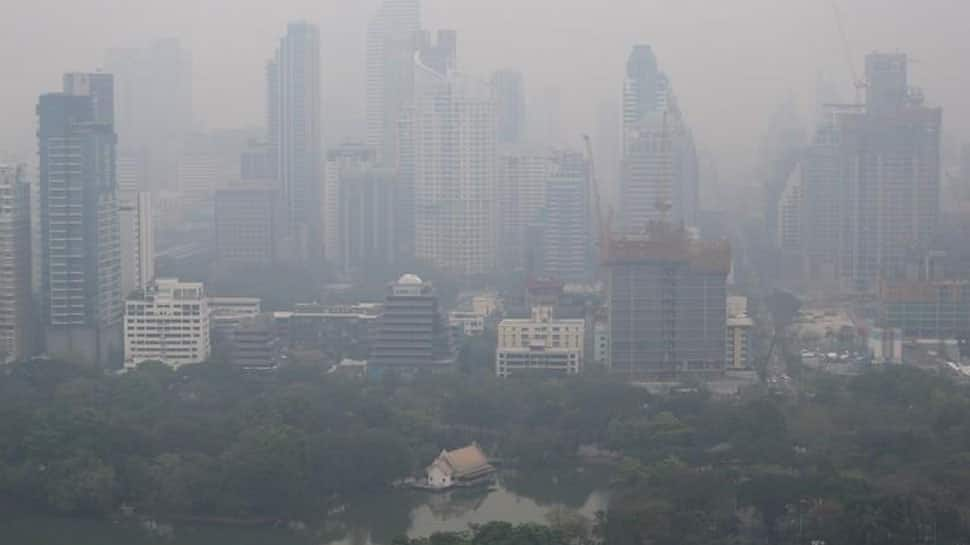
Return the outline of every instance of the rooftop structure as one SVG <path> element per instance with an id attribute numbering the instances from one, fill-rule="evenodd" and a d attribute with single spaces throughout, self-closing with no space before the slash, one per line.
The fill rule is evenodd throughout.
<path id="1" fill-rule="evenodd" d="M 430 488 L 445 489 L 470 483 L 488 476 L 495 472 L 495 468 L 489 464 L 486 456 L 476 442 L 463 448 L 451 451 L 443 450 L 435 460 L 426 468 L 427 484 Z"/>

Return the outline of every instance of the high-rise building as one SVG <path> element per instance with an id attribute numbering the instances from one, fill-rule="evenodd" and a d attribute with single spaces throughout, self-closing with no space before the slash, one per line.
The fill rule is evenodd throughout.
<path id="1" fill-rule="evenodd" d="M 542 240 L 541 249 L 543 274 L 568 281 L 582 281 L 588 279 L 591 271 L 591 210 L 589 200 L 589 164 L 581 154 L 573 152 L 560 152 L 553 157 L 554 169 L 547 180 L 543 212 L 539 222 L 542 230 Z"/>
<path id="2" fill-rule="evenodd" d="M 640 44 L 633 47 L 627 61 L 626 70 L 626 76 L 623 89 L 623 148 L 627 149 L 628 130 L 637 128 L 640 122 L 652 114 L 661 113 L 668 110 L 672 99 L 669 79 L 659 68 L 655 54 L 649 45 Z"/>
<path id="3" fill-rule="evenodd" d="M 514 375 L 575 375 L 582 371 L 584 358 L 585 324 L 584 319 L 554 319 L 552 307 L 541 307 L 532 308 L 532 315 L 530 319 L 506 319 L 499 323 L 496 356 L 496 375 L 505 378 Z"/>
<path id="4" fill-rule="evenodd" d="M 684 372 L 716 373 L 724 370 L 727 310 L 726 281 L 731 266 L 730 249 L 726 242 L 707 242 L 691 238 L 685 229 L 667 224 L 654 224 L 648 233 L 628 236 L 608 241 L 604 264 L 608 271 L 607 292 L 610 362 L 612 372 L 634 378 L 669 378 Z"/>
<path id="5" fill-rule="evenodd" d="M 507 69 L 494 72 L 491 82 L 495 91 L 496 103 L 497 133 L 497 145 L 514 145 L 523 142 L 525 138 L 526 114 L 525 92 L 522 73 L 516 70 Z"/>
<path id="6" fill-rule="evenodd" d="M 325 189 L 326 216 L 334 220 L 327 223 L 328 258 L 337 263 L 345 274 L 352 274 L 373 267 L 385 267 L 395 262 L 399 254 L 397 227 L 398 179 L 394 169 L 378 166 L 373 148 L 365 146 L 348 144 L 329 151 L 327 166 L 327 185 Z"/>
<path id="7" fill-rule="evenodd" d="M 20 361 L 32 354 L 33 308 L 31 287 L 32 273 L 31 261 L 32 255 L 31 244 L 30 189 L 23 176 L 24 166 L 0 165 L 0 363 Z"/>
<path id="8" fill-rule="evenodd" d="M 491 86 L 486 82 L 455 73 L 453 69 L 456 38 L 454 32 L 441 32 L 435 46 L 426 40 L 416 56 L 415 77 L 415 104 L 403 122 L 402 146 L 413 160 L 415 239 L 416 256 L 441 269 L 462 275 L 482 274 L 492 271 L 496 265 L 495 246 L 495 183 L 496 175 L 495 110 Z M 404 193 L 408 193 L 407 180 L 402 176 L 405 181 Z"/>
<path id="9" fill-rule="evenodd" d="M 728 296 L 726 331 L 726 356 L 727 367 L 734 370 L 745 369 L 750 369 L 752 365 L 752 332 L 754 323 L 747 313 L 747 298 L 740 296 Z"/>
<path id="10" fill-rule="evenodd" d="M 206 362 L 211 354 L 209 309 L 203 284 L 182 282 L 177 279 L 159 279 L 127 299 L 125 312 L 124 333 L 125 367 L 133 368 L 146 361 L 158 361 L 175 368 L 185 365 Z"/>
<path id="11" fill-rule="evenodd" d="M 413 60 L 416 36 L 421 27 L 420 0 L 383 0 L 370 22 L 367 30 L 366 83 L 367 144 L 375 150 L 379 162 L 386 166 L 395 167 L 398 161 L 399 125 L 402 114 L 413 99 Z"/>
<path id="12" fill-rule="evenodd" d="M 625 232 L 639 232 L 646 228 L 649 222 L 661 220 L 689 226 L 696 226 L 699 195 L 699 179 L 697 154 L 692 133 L 676 103 L 668 77 L 659 70 L 656 58 L 649 45 L 636 45 L 628 58 L 623 94 L 622 169 L 618 197 L 621 226 Z"/>
<path id="13" fill-rule="evenodd" d="M 177 38 L 154 40 L 145 48 L 114 48 L 107 51 L 105 57 L 105 69 L 114 76 L 116 125 L 120 146 L 119 155 L 128 155 L 139 162 L 139 190 L 145 191 L 174 190 L 176 186 L 178 155 L 185 145 L 184 138 L 191 130 L 193 122 L 192 99 L 192 61 L 190 52 L 181 45 Z"/>
<path id="14" fill-rule="evenodd" d="M 277 174 L 286 208 L 288 224 L 288 240 L 294 249 L 294 254 L 304 260 L 317 261 L 323 257 L 323 227 L 320 215 L 323 174 L 321 123 L 320 35 L 318 27 L 306 22 L 290 23 L 273 60 L 269 62 L 267 69 L 268 91 L 268 141 L 277 158 Z"/>
<path id="15" fill-rule="evenodd" d="M 126 296 L 134 290 L 145 288 L 154 278 L 155 238 L 151 194 L 143 191 L 130 192 L 122 191 L 119 196 L 120 245 L 121 253 L 122 294 Z"/>
<path id="16" fill-rule="evenodd" d="M 866 107 L 832 108 L 817 134 L 805 162 L 804 193 L 807 223 L 805 240 L 810 270 L 831 274 L 846 288 L 854 291 L 875 292 L 880 280 L 892 280 L 905 276 L 906 264 L 913 254 L 926 251 L 937 230 L 940 208 L 940 148 L 942 109 L 925 107 L 922 92 L 909 87 L 907 77 L 907 57 L 903 54 L 872 53 L 866 57 L 867 99 Z"/>
<path id="17" fill-rule="evenodd" d="M 108 74 L 66 74 L 64 80 L 64 92 L 41 95 L 37 109 L 39 121 L 40 206 L 43 254 L 42 316 L 45 327 L 47 350 L 51 355 L 72 358 L 82 363 L 108 365 L 121 350 L 122 295 L 115 149 L 117 140 L 113 124 L 114 113 L 112 76 Z"/>
<path id="18" fill-rule="evenodd" d="M 264 184 L 253 183 L 247 185 L 217 191 L 215 195 L 215 241 L 217 258 L 220 264 L 227 267 L 244 266 L 265 266 L 274 263 L 278 257 L 278 246 L 281 235 L 280 231 L 285 227 L 284 216 L 278 192 L 273 188 Z"/>
<path id="19" fill-rule="evenodd" d="M 380 318 L 377 336 L 372 346 L 369 365 L 377 369 L 409 372 L 447 368 L 454 364 L 456 356 L 454 330 L 443 313 L 432 285 L 411 274 L 406 274 L 389 286 L 383 312 Z"/>
<path id="20" fill-rule="evenodd" d="M 537 249 L 531 248 L 527 240 L 530 228 L 535 227 L 546 204 L 546 192 L 548 183 L 555 166 L 548 151 L 544 151 L 514 148 L 501 151 L 499 158 L 496 198 L 498 205 L 497 213 L 499 244 L 499 259 L 503 268 L 514 270 L 523 268 L 528 271 L 538 273 L 542 266 L 541 254 L 531 255 Z"/>

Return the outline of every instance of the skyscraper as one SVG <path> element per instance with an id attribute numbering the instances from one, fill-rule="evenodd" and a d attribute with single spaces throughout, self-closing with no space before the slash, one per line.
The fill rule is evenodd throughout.
<path id="1" fill-rule="evenodd" d="M 24 166 L 0 165 L 0 364 L 22 360 L 31 354 L 33 322 L 31 283 L 32 269 L 31 265 L 30 190 L 23 176 Z"/>
<path id="2" fill-rule="evenodd" d="M 406 137 L 402 144 L 413 161 L 413 177 L 416 256 L 441 269 L 462 275 L 484 274 L 495 268 L 495 185 L 496 171 L 495 112 L 491 86 L 486 82 L 455 73 L 453 69 L 456 38 L 454 32 L 439 32 L 438 44 L 425 40 L 416 59 L 415 74 L 415 104 L 403 122 Z"/>
<path id="3" fill-rule="evenodd" d="M 525 137 L 526 111 L 524 86 L 522 73 L 516 70 L 507 69 L 494 72 L 491 82 L 495 90 L 496 102 L 497 134 L 497 145 L 512 145 L 521 143 Z"/>
<path id="4" fill-rule="evenodd" d="M 176 175 L 179 153 L 185 143 L 184 138 L 192 129 L 193 118 L 192 97 L 192 54 L 175 38 L 153 40 L 147 47 L 109 49 L 105 55 L 105 69 L 115 77 L 115 96 L 116 131 L 119 136 L 119 154 L 129 155 L 139 162 L 138 190 L 145 191 L 174 190 L 176 186 Z"/>
<path id="5" fill-rule="evenodd" d="M 276 155 L 278 178 L 286 205 L 288 224 L 288 238 L 295 256 L 312 262 L 321 260 L 323 250 L 320 188 L 323 176 L 321 122 L 320 40 L 318 27 L 306 22 L 290 23 L 273 60 L 267 65 L 268 113 L 268 140 Z"/>
<path id="6" fill-rule="evenodd" d="M 388 166 L 395 166 L 398 160 L 399 124 L 402 113 L 413 98 L 413 57 L 415 50 L 415 38 L 421 26 L 420 0 L 384 0 L 369 23 L 367 32 L 366 75 L 367 144 L 375 150 L 379 161 Z"/>
<path id="7" fill-rule="evenodd" d="M 498 246 L 500 262 L 503 268 L 512 270 L 524 268 L 529 272 L 539 273 L 542 265 L 540 255 L 532 255 L 527 235 L 530 228 L 536 224 L 546 203 L 546 191 L 549 180 L 555 166 L 548 151 L 517 148 L 502 151 L 499 156 L 499 161 L 496 199 L 498 204 L 497 208 L 498 234 L 502 243 Z"/>
<path id="8" fill-rule="evenodd" d="M 912 255 L 926 251 L 937 230 L 940 208 L 940 149 L 942 110 L 925 106 L 921 91 L 908 87 L 906 54 L 872 53 L 866 57 L 867 99 L 865 107 L 832 107 L 818 131 L 806 158 L 803 194 L 806 210 L 806 245 L 810 269 L 827 273 L 849 290 L 875 292 L 880 280 L 897 279 L 905 275 L 906 264 Z"/>
<path id="9" fill-rule="evenodd" d="M 623 156 L 620 188 L 618 196 L 622 228 L 629 233 L 643 230 L 649 222 L 663 220 L 690 226 L 695 225 L 699 197 L 697 156 L 692 133 L 677 105 L 667 76 L 659 69 L 651 47 L 637 44 L 629 56 L 623 92 Z"/>
<path id="10" fill-rule="evenodd" d="M 544 210 L 541 218 L 543 274 L 567 281 L 583 281 L 589 278 L 591 257 L 589 183 L 589 165 L 582 155 L 574 152 L 559 152 L 553 158 L 554 170 L 547 179 Z"/>
<path id="11" fill-rule="evenodd" d="M 105 365 L 120 355 L 122 306 L 118 208 L 115 163 L 116 136 L 114 130 L 113 80 L 110 74 L 67 74 L 64 78 L 64 92 L 41 95 L 37 109 L 39 120 L 40 205 L 43 257 L 42 314 L 45 326 L 47 350 L 53 355 L 80 359 L 84 363 Z"/>

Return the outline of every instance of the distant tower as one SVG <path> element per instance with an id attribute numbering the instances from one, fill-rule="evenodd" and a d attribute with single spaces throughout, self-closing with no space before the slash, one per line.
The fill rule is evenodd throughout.
<path id="1" fill-rule="evenodd" d="M 635 129 L 649 114 L 666 111 L 669 105 L 670 83 L 668 77 L 659 69 L 656 57 L 650 45 L 634 45 L 627 62 L 626 69 L 626 76 L 623 89 L 623 110 L 624 150 L 626 146 L 627 140 L 626 132 L 631 129 Z"/>
<path id="2" fill-rule="evenodd" d="M 323 252 L 321 206 L 322 164 L 320 49 L 319 27 L 306 22 L 290 23 L 273 60 L 269 62 L 267 69 L 269 144 L 275 150 L 277 174 L 286 208 L 288 223 L 288 241 L 295 258 L 311 262 L 320 262 Z"/>
<path id="3" fill-rule="evenodd" d="M 366 75 L 365 85 L 367 125 L 367 144 L 376 150 L 378 161 L 389 166 L 395 166 L 398 159 L 399 130 L 398 126 L 402 112 L 412 99 L 413 89 L 413 57 L 415 50 L 415 38 L 421 26 L 420 0 L 384 0 L 369 23 L 367 32 Z"/>
<path id="4" fill-rule="evenodd" d="M 31 336 L 33 323 L 31 283 L 32 268 L 31 264 L 30 189 L 23 176 L 24 168 L 0 164 L 0 266 L 3 272 L 0 276 L 0 364 L 23 360 L 33 352 Z"/>
<path id="5" fill-rule="evenodd" d="M 439 32 L 437 44 L 432 45 L 425 39 L 415 65 L 415 104 L 402 126 L 406 138 L 401 143 L 409 162 L 402 163 L 402 190 L 406 196 L 412 186 L 414 198 L 415 253 L 418 258 L 458 275 L 484 274 L 493 270 L 496 264 L 495 247 L 495 181 L 496 175 L 495 108 L 491 87 L 488 83 L 454 73 L 456 37 L 454 31 Z M 409 206 L 405 203 L 402 207 L 407 212 Z"/>
<path id="6" fill-rule="evenodd" d="M 41 95 L 37 109 L 39 120 L 40 207 L 43 255 L 42 315 L 46 331 L 47 350 L 51 355 L 79 359 L 81 363 L 108 365 L 116 356 L 120 361 L 122 304 L 118 209 L 115 155 L 116 137 L 114 130 L 113 80 L 110 74 L 67 74 L 64 78 L 64 92 Z"/>
<path id="7" fill-rule="evenodd" d="M 492 83 L 496 97 L 497 145 L 513 145 L 521 143 L 524 139 L 526 114 L 525 93 L 522 72 L 508 69 L 495 72 L 492 77 Z"/>
<path id="8" fill-rule="evenodd" d="M 454 364 L 456 356 L 453 332 L 444 315 L 436 294 L 431 284 L 412 274 L 407 274 L 388 286 L 383 313 L 379 322 L 378 331 L 369 360 L 370 365 L 381 370 L 396 370 L 408 373 L 423 369 L 440 369 Z"/>

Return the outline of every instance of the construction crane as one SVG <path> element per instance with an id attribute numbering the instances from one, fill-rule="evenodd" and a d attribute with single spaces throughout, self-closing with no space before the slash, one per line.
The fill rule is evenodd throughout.
<path id="1" fill-rule="evenodd" d="M 855 99 L 856 104 L 862 104 L 862 92 L 869 86 L 866 82 L 860 78 L 854 64 L 854 56 L 852 53 L 843 22 L 842 12 L 834 0 L 832 6 L 835 17 L 838 30 L 840 36 L 843 53 L 852 78 L 856 94 Z"/>
<path id="2" fill-rule="evenodd" d="M 602 204 L 599 183 L 596 172 L 592 141 L 588 134 L 582 134 L 582 138 L 584 142 L 589 169 L 589 181 L 594 199 L 594 211 L 596 223 L 598 242 L 601 258 L 605 259 L 607 255 L 611 236 L 612 208 L 609 213 L 609 217 L 604 219 L 602 208 Z"/>

